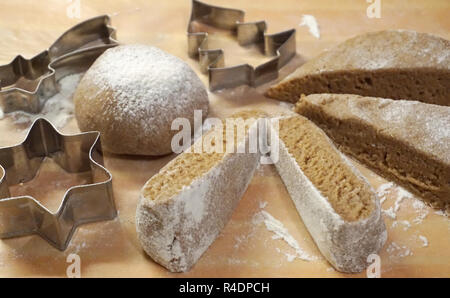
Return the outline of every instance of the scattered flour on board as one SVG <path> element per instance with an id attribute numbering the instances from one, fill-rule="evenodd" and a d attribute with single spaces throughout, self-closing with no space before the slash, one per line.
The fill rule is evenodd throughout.
<path id="1" fill-rule="evenodd" d="M 262 209 L 263 209 L 267 206 L 268 202 L 266 201 L 262 202 L 262 200 L 259 204 L 259 208 Z"/>
<path id="2" fill-rule="evenodd" d="M 380 205 L 382 205 L 386 199 L 386 195 L 388 194 L 390 189 L 393 187 L 394 187 L 394 183 L 390 182 L 389 183 L 385 183 L 378 187 L 377 190 L 377 194 L 380 199 Z"/>
<path id="3" fill-rule="evenodd" d="M 418 236 L 421 241 L 423 242 L 422 247 L 428 247 L 429 242 L 428 241 L 428 240 L 425 236 L 421 235 Z"/>
<path id="4" fill-rule="evenodd" d="M 271 238 L 275 240 L 277 239 L 285 241 L 290 247 L 294 249 L 294 253 L 290 253 L 284 252 L 279 248 L 275 248 L 277 252 L 284 254 L 289 262 L 291 262 L 297 258 L 302 260 L 309 261 L 317 260 L 318 258 L 316 256 L 312 256 L 307 253 L 302 249 L 297 241 L 289 232 L 284 226 L 281 222 L 276 219 L 269 213 L 263 209 L 268 205 L 267 201 L 260 201 L 258 205 L 259 211 L 254 214 L 251 223 L 251 228 L 249 232 L 244 235 L 235 236 L 235 243 L 234 248 L 237 249 L 244 243 L 249 241 L 249 239 L 256 235 L 257 231 L 258 231 L 257 227 L 263 224 L 267 230 L 274 234 Z"/>
<path id="5" fill-rule="evenodd" d="M 304 26 L 308 27 L 309 31 L 311 34 L 312 35 L 318 39 L 320 39 L 320 33 L 319 26 L 315 17 L 311 15 L 304 15 L 303 14 L 301 24 L 300 22 L 299 26 Z"/>
<path id="6" fill-rule="evenodd" d="M 438 210 L 434 211 L 434 214 L 441 216 L 443 216 L 445 218 L 449 219 L 449 217 L 450 215 L 442 210 Z"/>
<path id="7" fill-rule="evenodd" d="M 227 261 L 228 264 L 231 265 L 237 265 L 246 264 L 247 262 L 247 260 L 238 259 L 234 258 L 228 258 Z"/>
<path id="8" fill-rule="evenodd" d="M 399 186 L 391 182 L 380 185 L 376 190 L 377 194 L 380 199 L 380 203 L 383 204 L 386 200 L 389 193 L 394 196 L 390 197 L 395 199 L 393 206 L 386 209 L 382 209 L 383 214 L 393 220 L 397 220 L 397 212 L 400 210 L 401 204 L 405 199 L 414 200 L 412 204 L 413 207 L 417 213 L 417 217 L 413 219 L 413 224 L 419 224 L 425 219 L 429 212 L 426 206 L 422 201 L 406 190 Z M 404 221 L 400 221 L 407 229 L 411 226 L 409 222 Z M 394 227 L 400 223 L 394 222 Z"/>
<path id="9" fill-rule="evenodd" d="M 406 220 L 397 220 L 399 221 L 394 221 L 392 225 L 392 227 L 395 227 L 399 225 L 400 224 L 402 224 L 404 226 L 403 230 L 405 231 L 409 229 L 411 226 L 410 222 Z"/>
<path id="10" fill-rule="evenodd" d="M 62 78 L 59 82 L 60 88 L 59 92 L 47 100 L 42 110 L 39 114 L 31 114 L 21 111 L 12 112 L 4 115 L 0 108 L 0 120 L 5 116 L 11 117 L 14 123 L 18 125 L 23 124 L 29 124 L 40 117 L 45 118 L 51 122 L 55 127 L 59 129 L 65 126 L 69 120 L 73 117 L 74 111 L 74 105 L 72 99 L 73 94 L 83 74 L 73 74 Z"/>
<path id="11" fill-rule="evenodd" d="M 288 261 L 291 262 L 297 258 L 307 261 L 312 261 L 318 259 L 315 257 L 310 255 L 303 250 L 300 246 L 297 241 L 288 231 L 280 221 L 274 218 L 271 214 L 264 210 L 263 210 L 255 215 L 254 219 L 254 223 L 258 223 L 263 222 L 267 230 L 273 233 L 272 239 L 279 239 L 283 240 L 290 246 L 295 250 L 295 254 L 285 253 Z M 277 252 L 278 251 L 282 252 L 278 248 Z"/>
<path id="12" fill-rule="evenodd" d="M 390 254 L 390 258 L 393 259 L 397 259 L 413 255 L 413 254 L 409 248 L 405 246 L 401 246 L 399 245 L 395 242 L 391 242 L 387 248 L 387 252 Z"/>
<path id="13" fill-rule="evenodd" d="M 429 213 L 429 207 L 421 200 L 401 187 L 391 182 L 379 186 L 376 191 L 382 205 L 387 200 L 389 195 L 389 200 L 394 202 L 392 207 L 382 210 L 384 215 L 392 220 L 392 228 L 399 226 L 405 231 L 411 228 L 412 224 L 417 225 L 421 223 L 426 218 Z M 397 260 L 404 257 L 414 255 L 410 248 L 405 245 L 400 245 L 393 241 L 387 246 L 386 250 L 389 254 L 389 258 L 393 260 Z M 402 219 L 397 219 L 397 213 L 400 209 L 401 205 L 404 200 L 412 200 L 411 205 L 415 212 L 415 217 L 411 221 Z M 428 247 L 429 243 L 427 238 L 423 235 L 419 235 L 418 238 L 421 242 L 421 247 Z"/>

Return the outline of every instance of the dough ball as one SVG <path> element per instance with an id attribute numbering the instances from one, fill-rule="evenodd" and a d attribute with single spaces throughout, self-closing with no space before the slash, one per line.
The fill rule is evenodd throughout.
<path id="1" fill-rule="evenodd" d="M 122 45 L 108 50 L 97 59 L 81 80 L 74 95 L 75 114 L 80 130 L 85 131 L 97 130 L 101 132 L 103 150 L 118 154 L 143 155 L 163 155 L 171 152 L 171 138 L 179 131 L 170 129 L 173 120 L 180 117 L 188 118 L 193 128 L 194 110 L 202 110 L 204 119 L 208 112 L 208 97 L 206 89 L 194 71 L 183 61 L 157 48 L 143 45 Z"/>

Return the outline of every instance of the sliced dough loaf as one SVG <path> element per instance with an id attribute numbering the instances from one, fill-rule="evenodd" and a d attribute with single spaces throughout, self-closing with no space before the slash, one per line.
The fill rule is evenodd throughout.
<path id="1" fill-rule="evenodd" d="M 136 213 L 136 225 L 139 238 L 142 245 L 147 254 L 154 260 L 173 272 L 179 272 L 188 271 L 196 262 L 217 237 L 228 221 L 248 185 L 259 162 L 260 154 L 248 150 L 249 138 L 248 134 L 238 134 L 235 126 L 228 125 L 218 133 L 223 134 L 223 153 L 216 152 L 208 153 L 194 153 L 194 147 L 201 145 L 202 139 L 198 140 L 191 148 L 191 153 L 186 152 L 181 154 L 169 163 L 147 182 L 143 188 Z M 235 150 L 231 152 L 226 152 L 227 141 L 226 136 L 227 132 L 234 135 Z M 234 117 L 245 117 L 250 118 L 256 115 L 252 113 L 242 113 Z M 218 130 L 213 129 L 204 136 L 205 140 Z M 257 121 L 249 120 L 248 124 L 253 123 L 250 130 L 255 129 Z M 221 140 L 212 140 L 208 145 Z"/>
<path id="2" fill-rule="evenodd" d="M 433 35 L 411 31 L 397 30 L 368 33 L 350 39 L 304 64 L 278 84 L 267 91 L 268 96 L 277 99 L 295 103 L 302 94 L 326 93 L 351 94 L 398 99 L 407 99 L 448 106 L 450 105 L 450 47 L 450 41 Z"/>
<path id="3" fill-rule="evenodd" d="M 395 100 L 380 98 L 363 97 L 355 95 L 318 94 L 301 97 L 294 110 L 321 126 L 343 151 L 351 155 L 383 176 L 394 181 L 420 196 L 437 208 L 450 209 L 450 107 L 427 104 L 415 101 Z"/>
<path id="4" fill-rule="evenodd" d="M 318 247 L 327 260 L 338 270 L 344 272 L 361 272 L 367 265 L 367 258 L 370 254 L 378 252 L 386 240 L 387 234 L 380 210 L 380 204 L 373 190 L 368 183 L 350 163 L 339 153 L 325 134 L 310 121 L 301 116 L 295 116 L 279 120 L 279 131 L 273 128 L 270 132 L 279 136 L 279 158 L 275 165 L 303 221 Z"/>

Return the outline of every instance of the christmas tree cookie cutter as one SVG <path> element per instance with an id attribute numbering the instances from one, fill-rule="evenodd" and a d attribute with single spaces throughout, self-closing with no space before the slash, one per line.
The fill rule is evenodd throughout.
<path id="1" fill-rule="evenodd" d="M 187 31 L 188 39 L 188 53 L 191 58 L 198 58 L 201 71 L 209 74 L 209 87 L 211 91 L 238 86 L 244 84 L 251 86 L 257 86 L 277 78 L 279 69 L 285 65 L 296 54 L 295 29 L 292 29 L 274 34 L 265 34 L 267 26 L 265 21 L 251 22 L 248 23 L 244 22 L 245 12 L 241 10 L 221 7 L 206 4 L 196 0 L 192 0 L 192 9 Z M 222 49 L 208 49 L 208 33 L 204 32 L 197 32 L 194 23 L 196 22 L 212 26 L 221 29 L 230 30 L 236 35 L 239 45 L 244 46 L 253 44 L 257 45 L 266 56 L 273 56 L 270 60 L 256 67 L 247 64 L 243 64 L 229 67 L 225 67 L 224 58 L 224 53 Z"/>

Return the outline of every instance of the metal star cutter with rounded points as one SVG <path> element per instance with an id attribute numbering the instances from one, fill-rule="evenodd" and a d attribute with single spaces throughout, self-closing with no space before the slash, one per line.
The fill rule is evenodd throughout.
<path id="1" fill-rule="evenodd" d="M 103 159 L 100 153 L 100 132 L 87 132 L 74 135 L 62 135 L 47 120 L 39 118 L 32 125 L 23 143 L 10 147 L 0 148 L 0 238 L 9 238 L 37 234 L 61 251 L 66 249 L 76 228 L 81 224 L 112 219 L 117 215 L 113 197 L 112 184 L 112 175 L 103 165 Z M 71 187 L 65 194 L 60 206 L 56 213 L 51 212 L 34 198 L 30 196 L 10 197 L 10 186 L 16 185 L 32 180 L 37 174 L 41 164 L 45 158 L 52 158 L 61 168 L 70 173 L 83 173 L 90 172 L 88 184 Z"/>
<path id="2" fill-rule="evenodd" d="M 265 34 L 267 26 L 265 21 L 252 22 L 246 23 L 244 19 L 245 12 L 241 10 L 221 7 L 206 4 L 196 0 L 193 0 L 191 14 L 188 26 L 188 53 L 190 57 L 199 59 L 201 71 L 209 74 L 209 87 L 211 91 L 220 89 L 233 87 L 244 84 L 251 86 L 256 86 L 277 78 L 279 69 L 285 65 L 296 54 L 295 29 L 292 29 L 274 34 Z M 194 22 L 205 24 L 221 29 L 230 30 L 235 33 L 239 45 L 244 46 L 252 44 L 256 44 L 266 56 L 274 56 L 270 60 L 256 67 L 247 64 L 243 64 L 230 67 L 224 67 L 224 54 L 222 49 L 208 49 L 208 33 L 204 32 L 196 32 Z"/>

